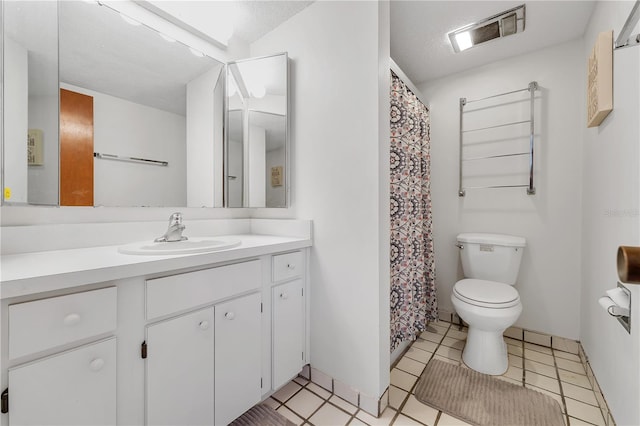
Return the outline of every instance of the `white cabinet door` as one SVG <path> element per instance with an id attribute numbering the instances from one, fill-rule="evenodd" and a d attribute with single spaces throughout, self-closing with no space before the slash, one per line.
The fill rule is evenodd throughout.
<path id="1" fill-rule="evenodd" d="M 215 306 L 215 425 L 226 425 L 260 401 L 261 397 L 261 298 L 258 292 L 219 304 Z"/>
<path id="2" fill-rule="evenodd" d="M 273 356 L 272 383 L 273 389 L 277 389 L 289 381 L 300 372 L 304 364 L 305 331 L 304 299 L 302 291 L 303 287 L 303 280 L 296 280 L 273 287 L 272 292 L 272 314 Z"/>
<path id="3" fill-rule="evenodd" d="M 27 364 L 10 369 L 8 374 L 9 390 L 9 425 L 116 425 L 116 338 L 111 339 L 84 346 Z"/>
<path id="4" fill-rule="evenodd" d="M 214 308 L 207 308 L 195 312 L 148 326 L 146 340 L 147 348 L 146 371 L 146 425 L 213 425 L 214 415 Z"/>

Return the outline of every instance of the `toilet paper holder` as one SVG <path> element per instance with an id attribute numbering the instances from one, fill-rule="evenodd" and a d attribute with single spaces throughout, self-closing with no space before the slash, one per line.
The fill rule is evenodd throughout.
<path id="1" fill-rule="evenodd" d="M 626 246 L 619 246 L 617 253 L 617 269 L 619 280 L 622 282 L 633 284 L 640 284 L 640 247 Z"/>
<path id="2" fill-rule="evenodd" d="M 632 304 L 631 301 L 631 291 L 619 282 L 617 284 L 617 288 L 623 291 L 628 299 L 628 310 L 625 309 L 625 314 L 619 314 L 615 313 L 617 305 L 607 307 L 607 313 L 612 316 L 616 318 L 629 334 L 630 333 L 631 309 Z"/>

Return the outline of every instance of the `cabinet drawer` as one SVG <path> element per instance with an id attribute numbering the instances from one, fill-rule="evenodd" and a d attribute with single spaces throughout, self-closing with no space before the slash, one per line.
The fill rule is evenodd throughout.
<path id="1" fill-rule="evenodd" d="M 180 311 L 209 304 L 213 302 L 261 287 L 261 265 L 259 260 L 247 262 L 165 277 L 146 281 L 146 319 L 149 320 Z"/>
<path id="2" fill-rule="evenodd" d="M 9 355 L 11 359 L 115 330 L 117 325 L 117 299 L 116 286 L 103 289 L 90 291 L 17 304 L 9 305 Z"/>
<path id="3" fill-rule="evenodd" d="M 273 256 L 272 271 L 272 280 L 275 282 L 287 279 L 301 276 L 303 272 L 303 261 L 302 252 L 295 252 L 278 255 Z"/>

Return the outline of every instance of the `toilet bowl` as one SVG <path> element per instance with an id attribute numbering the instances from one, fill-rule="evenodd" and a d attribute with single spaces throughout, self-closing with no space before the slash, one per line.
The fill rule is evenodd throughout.
<path id="1" fill-rule="evenodd" d="M 508 356 L 502 332 L 515 323 L 522 311 L 522 306 L 518 292 L 514 287 L 518 273 L 526 240 L 521 237 L 499 234 L 466 233 L 458 235 L 457 240 L 465 278 L 455 283 L 451 297 L 456 312 L 469 326 L 467 340 L 462 356 L 463 362 L 472 369 L 485 374 L 496 375 L 503 374 L 508 368 Z"/>
<path id="2" fill-rule="evenodd" d="M 462 356 L 463 362 L 471 368 L 484 374 L 497 375 L 503 374 L 508 368 L 508 359 L 506 347 L 503 337 L 503 332 L 516 322 L 522 311 L 522 305 L 517 291 L 507 284 L 491 281 L 472 279 L 464 279 L 455 283 L 451 299 L 457 313 L 469 326 L 466 344 Z"/>

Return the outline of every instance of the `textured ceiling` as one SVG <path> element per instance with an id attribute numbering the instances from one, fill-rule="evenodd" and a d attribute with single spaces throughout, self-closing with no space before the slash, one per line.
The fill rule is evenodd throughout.
<path id="1" fill-rule="evenodd" d="M 178 114 L 184 115 L 186 107 L 186 83 L 210 69 L 220 67 L 220 63 L 207 57 L 196 57 L 182 43 L 165 41 L 154 31 L 142 25 L 134 26 L 124 21 L 118 13 L 108 8 L 80 1 L 60 1 L 59 57 L 60 81 L 113 96 Z"/>
<path id="2" fill-rule="evenodd" d="M 186 106 L 186 83 L 207 70 L 220 65 L 215 59 L 195 57 L 182 43 L 164 41 L 156 32 L 144 26 L 134 26 L 127 23 L 114 11 L 91 2 L 75 1 L 64 1 L 59 3 L 60 40 L 59 45 L 59 69 L 60 81 L 175 113 L 184 115 Z M 38 1 L 6 2 L 5 13 L 7 19 L 6 34 L 28 50 L 30 55 L 29 89 L 32 96 L 52 95 L 50 88 L 56 86 L 55 80 L 52 85 L 49 76 L 57 80 L 55 65 L 58 59 L 55 35 L 57 21 L 54 2 Z M 258 39 L 312 3 L 308 1 L 248 1 L 240 0 L 234 2 L 237 12 L 234 36 L 249 44 Z M 36 66 L 36 63 L 52 64 L 52 67 Z M 45 6 L 51 9 L 45 14 Z"/>
<path id="3" fill-rule="evenodd" d="M 314 2 L 312 1 L 284 1 L 264 0 L 258 1 L 238 0 L 236 4 L 237 15 L 234 36 L 239 38 L 249 43 L 254 42 Z"/>
<path id="4" fill-rule="evenodd" d="M 145 27 L 134 27 L 121 20 L 113 11 L 83 2 L 61 2 L 60 20 L 62 28 L 60 48 L 60 80 L 182 114 L 184 107 L 184 84 L 204 69 L 216 64 L 193 56 L 178 43 L 167 43 Z M 523 33 L 490 42 L 455 55 L 447 39 L 447 32 L 518 5 L 522 1 L 413 1 L 391 0 L 391 56 L 415 84 L 574 39 L 582 35 L 594 6 L 592 1 L 531 1 L 527 3 L 527 16 L 526 29 Z M 250 43 L 258 39 L 312 3 L 308 1 L 248 1 L 240 0 L 235 2 L 237 9 L 237 19 L 234 36 Z M 6 26 L 9 33 L 13 30 L 38 41 L 45 37 L 47 22 L 34 22 L 32 17 L 28 25 L 22 24 L 20 20 L 9 20 Z M 42 8 L 43 2 L 7 2 L 5 13 L 10 13 L 14 5 L 18 9 Z M 40 52 L 41 60 L 45 62 L 47 52 L 35 46 L 28 46 L 35 53 Z M 35 89 L 42 78 L 32 78 L 31 88 Z M 82 76 L 77 69 L 89 71 L 88 75 Z M 135 40 L 142 52 L 133 50 Z M 116 81 L 124 76 L 124 84 Z M 33 44 L 30 39 L 24 42 L 29 45 Z M 84 17 L 72 16 L 90 14 Z"/>
<path id="5" fill-rule="evenodd" d="M 533 51 L 577 38 L 583 34 L 595 4 L 591 1 L 526 1 L 526 27 L 524 32 L 501 39 L 494 40 L 459 53 L 454 53 L 447 36 L 448 32 L 522 4 L 522 1 L 413 1 L 391 0 L 391 56 L 413 82 L 417 84 L 507 58 Z"/>

